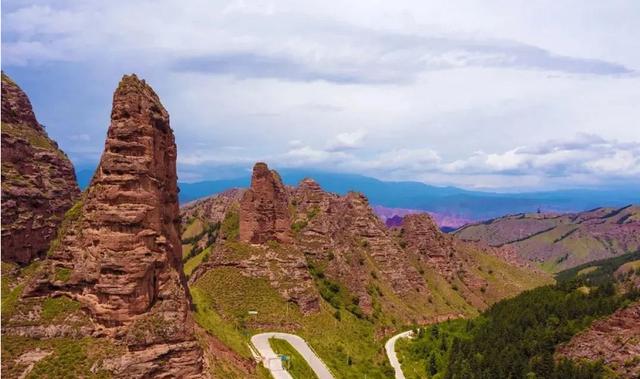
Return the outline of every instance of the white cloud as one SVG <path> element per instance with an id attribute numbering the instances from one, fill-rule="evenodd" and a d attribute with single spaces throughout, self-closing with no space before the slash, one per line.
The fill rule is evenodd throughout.
<path id="1" fill-rule="evenodd" d="M 335 152 L 338 151 L 344 151 L 356 149 L 362 147 L 363 142 L 367 133 L 363 130 L 356 130 L 358 131 L 351 132 L 339 133 L 332 142 L 331 140 L 326 150 Z"/>
<path id="2" fill-rule="evenodd" d="M 85 151 L 100 151 L 108 118 L 108 101 L 121 73 L 136 71 L 153 85 L 171 114 L 182 166 L 246 165 L 260 159 L 287 165 L 308 165 L 370 174 L 383 178 L 413 179 L 468 186 L 512 186 L 513 177 L 525 186 L 568 185 L 575 183 L 606 183 L 611 176 L 630 178 L 637 168 L 638 121 L 640 117 L 640 21 L 640 2 L 623 0 L 606 4 L 578 0 L 487 2 L 467 0 L 439 2 L 411 0 L 389 2 L 353 1 L 348 2 L 275 0 L 263 1 L 93 1 L 3 1 L 2 24 L 3 69 L 26 83 L 40 120 L 71 156 L 86 157 Z M 573 137 L 584 132 L 583 141 Z M 87 141 L 72 136 L 87 135 Z"/>

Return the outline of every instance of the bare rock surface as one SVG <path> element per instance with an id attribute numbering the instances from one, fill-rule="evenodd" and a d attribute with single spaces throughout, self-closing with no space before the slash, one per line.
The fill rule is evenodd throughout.
<path id="1" fill-rule="evenodd" d="M 26 265 L 36 257 L 44 257 L 65 213 L 69 209 L 80 194 L 72 164 L 68 158 L 48 136 L 43 126 L 38 123 L 27 95 L 3 71 L 2 76 L 2 228 L 2 260 Z"/>
<path id="2" fill-rule="evenodd" d="M 152 88 L 134 75 L 124 76 L 114 94 L 111 121 L 102 158 L 90 186 L 80 202 L 69 213 L 64 223 L 59 240 L 54 245 L 41 273 L 27 290 L 27 296 L 34 297 L 51 295 L 65 296 L 77 301 L 97 325 L 94 335 L 103 335 L 125 345 L 127 351 L 104 362 L 103 368 L 120 377 L 201 377 L 203 373 L 203 356 L 194 334 L 194 325 L 190 315 L 190 299 L 182 269 L 179 229 L 180 219 L 177 196 L 176 147 L 167 112 Z"/>
<path id="3" fill-rule="evenodd" d="M 557 355 L 577 359 L 584 359 L 592 361 L 601 360 L 623 378 L 636 378 L 640 376 L 640 302 L 636 302 L 626 308 L 620 309 L 610 316 L 594 322 L 587 330 L 576 335 L 567 343 L 557 348 Z"/>
<path id="4" fill-rule="evenodd" d="M 250 187 L 244 194 L 240 203 L 240 241 L 259 244 L 269 241 L 286 242 L 291 242 L 290 223 L 290 216 L 288 206 L 288 193 L 278 173 L 270 170 L 265 163 L 257 163 L 254 167 Z"/>

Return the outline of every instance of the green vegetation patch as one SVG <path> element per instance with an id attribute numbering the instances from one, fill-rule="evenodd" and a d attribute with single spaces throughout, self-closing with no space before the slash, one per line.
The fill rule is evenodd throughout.
<path id="1" fill-rule="evenodd" d="M 57 281 L 61 281 L 66 282 L 70 279 L 72 272 L 72 270 L 68 268 L 62 267 L 56 267 L 54 275 L 55 280 Z"/>
<path id="2" fill-rule="evenodd" d="M 580 279 L 593 285 L 597 285 L 609 281 L 613 273 L 621 266 L 626 263 L 640 259 L 640 252 L 636 252 L 602 260 L 594 261 L 560 272 L 556 275 L 556 279 L 560 282 L 565 282 L 573 280 L 582 272 L 581 278 Z M 597 269 L 588 269 L 591 267 L 595 267 Z"/>
<path id="3" fill-rule="evenodd" d="M 250 317 L 257 322 L 280 322 L 285 321 L 280 311 L 285 308 L 286 302 L 269 283 L 266 279 L 250 277 L 243 275 L 240 270 L 232 267 L 219 267 L 209 271 L 196 282 L 195 287 L 207 295 L 214 309 L 221 313 L 232 316 L 243 323 Z M 257 317 L 247 315 L 249 311 L 258 311 Z"/>
<path id="4" fill-rule="evenodd" d="M 41 262 L 36 261 L 26 266 L 21 268 L 12 263 L 2 262 L 2 269 L 1 312 L 3 324 L 7 322 L 15 312 L 27 281 L 31 279 L 41 266 Z"/>
<path id="5" fill-rule="evenodd" d="M 282 339 L 270 338 L 269 343 L 274 352 L 277 354 L 286 356 L 286 360 L 283 361 L 283 366 L 291 375 L 295 379 L 312 379 L 317 378 L 314 371 L 311 368 L 306 361 L 290 343 Z"/>
<path id="6" fill-rule="evenodd" d="M 63 220 L 58 229 L 56 237 L 51 243 L 49 249 L 49 253 L 51 253 L 58 249 L 63 239 L 70 227 L 82 217 L 82 211 L 84 203 L 85 197 L 84 193 L 69 210 L 65 213 Z"/>
<path id="7" fill-rule="evenodd" d="M 224 237 L 229 241 L 234 241 L 238 240 L 239 236 L 239 212 L 236 206 L 225 214 L 225 217 L 220 227 L 221 232 Z"/>
<path id="8" fill-rule="evenodd" d="M 194 218 L 187 226 L 183 232 L 182 235 L 182 239 L 184 240 L 196 236 L 200 234 L 204 231 L 205 226 L 202 220 L 198 218 Z"/>
<path id="9" fill-rule="evenodd" d="M 209 246 L 198 254 L 191 258 L 187 260 L 184 264 L 183 270 L 186 276 L 190 276 L 193 271 L 204 261 L 206 261 L 209 257 L 211 246 Z"/>
<path id="10" fill-rule="evenodd" d="M 605 376 L 606 370 L 601 363 L 585 362 L 574 362 L 564 359 L 556 362 L 553 356 L 556 346 L 588 327 L 593 320 L 610 314 L 622 306 L 640 297 L 640 293 L 616 294 L 612 279 L 596 287 L 590 287 L 589 291 L 581 290 L 586 284 L 582 276 L 576 280 L 538 288 L 524 292 L 514 298 L 498 302 L 477 318 L 466 321 L 459 320 L 437 325 L 420 332 L 414 340 L 404 341 L 398 345 L 408 378 L 424 377 L 443 378 L 600 378 Z"/>
<path id="11" fill-rule="evenodd" d="M 244 276 L 239 269 L 231 267 L 219 267 L 209 271 L 199 279 L 191 289 L 195 307 L 195 318 L 200 325 L 241 355 L 246 356 L 250 354 L 246 346 L 251 336 L 256 333 L 275 330 L 286 331 L 300 335 L 314 348 L 322 359 L 338 377 L 348 379 L 360 379 L 366 377 L 372 379 L 383 379 L 393 375 L 393 370 L 388 363 L 383 347 L 385 338 L 377 328 L 385 325 L 374 325 L 371 321 L 359 318 L 343 310 L 339 319 L 335 317 L 336 309 L 322 299 L 319 312 L 303 316 L 297 305 L 287 302 L 270 284 L 266 279 Z M 249 310 L 258 312 L 256 314 L 248 314 Z"/>
<path id="12" fill-rule="evenodd" d="M 292 223 L 291 227 L 295 234 L 296 233 L 297 234 L 298 233 L 308 225 L 308 221 L 306 220 L 299 220 Z"/>
<path id="13" fill-rule="evenodd" d="M 427 378 L 442 378 L 448 364 L 450 347 L 455 339 L 461 340 L 470 338 L 469 334 L 471 323 L 469 320 L 457 319 L 423 328 L 414 329 L 414 339 L 401 339 L 397 341 L 396 347 L 405 377 L 408 379 Z"/>
<path id="14" fill-rule="evenodd" d="M 48 356 L 37 362 L 25 378 L 48 378 L 52 379 L 65 378 L 110 378 L 109 372 L 100 370 L 96 372 L 92 372 L 91 368 L 100 361 L 112 356 L 117 353 L 122 353 L 121 348 L 116 347 L 109 340 L 87 338 L 79 339 L 62 338 L 50 339 L 33 339 L 12 335 L 3 335 L 2 348 L 2 373 L 8 377 L 19 377 L 28 366 L 22 364 L 18 364 L 14 361 L 24 353 L 38 349 L 50 352 Z"/>
<path id="15" fill-rule="evenodd" d="M 329 303 L 332 307 L 336 309 L 335 317 L 339 317 L 341 308 L 345 309 L 359 318 L 364 318 L 366 317 L 359 305 L 359 298 L 351 295 L 347 288 L 325 276 L 324 272 L 320 266 L 309 263 L 309 271 L 314 279 L 319 292 L 322 298 Z"/>
<path id="16" fill-rule="evenodd" d="M 42 311 L 41 316 L 42 320 L 48 322 L 57 321 L 61 321 L 67 315 L 80 309 L 80 303 L 65 296 L 62 296 L 54 298 L 49 298 L 45 299 L 42 305 Z"/>

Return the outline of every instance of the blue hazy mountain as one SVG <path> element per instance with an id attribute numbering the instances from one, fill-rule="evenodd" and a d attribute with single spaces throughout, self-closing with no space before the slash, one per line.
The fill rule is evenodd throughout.
<path id="1" fill-rule="evenodd" d="M 387 207 L 418 209 L 476 219 L 486 219 L 514 213 L 534 212 L 540 209 L 546 211 L 581 211 L 603 206 L 617 207 L 633 203 L 640 203 L 640 191 L 632 188 L 621 188 L 602 190 L 581 189 L 537 192 L 503 193 L 466 190 L 454 187 L 438 187 L 419 182 L 405 181 L 384 181 L 361 175 L 297 169 L 282 169 L 278 171 L 287 185 L 296 185 L 305 177 L 312 177 L 327 191 L 343 194 L 349 191 L 363 192 L 369 198 L 370 203 Z M 220 192 L 230 188 L 248 186 L 251 178 L 247 175 L 238 178 L 187 183 L 180 183 L 180 202 L 184 203 Z"/>

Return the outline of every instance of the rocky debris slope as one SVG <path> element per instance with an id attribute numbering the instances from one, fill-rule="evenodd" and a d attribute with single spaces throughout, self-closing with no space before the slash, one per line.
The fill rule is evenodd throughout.
<path id="1" fill-rule="evenodd" d="M 560 346 L 557 350 L 557 355 L 577 359 L 584 359 L 592 361 L 602 360 L 605 365 L 612 369 L 619 375 L 626 378 L 635 378 L 640 377 L 640 301 L 619 310 L 610 316 L 594 322 L 587 330 L 574 336 L 569 342 Z"/>
<path id="2" fill-rule="evenodd" d="M 72 164 L 68 158 L 48 136 L 42 125 L 38 123 L 27 95 L 3 72 L 2 77 L 2 221 L 2 260 L 27 265 L 34 257 L 44 257 L 65 213 L 69 209 L 80 194 Z"/>
<path id="3" fill-rule="evenodd" d="M 244 194 L 240 203 L 240 222 L 239 226 L 240 240 L 244 242 L 259 244 L 269 241 L 286 242 L 291 242 L 290 225 L 290 218 L 288 206 L 288 194 L 278 173 L 269 169 L 265 163 L 258 163 L 254 166 L 250 188 Z"/>
<path id="4" fill-rule="evenodd" d="M 564 214 L 522 214 L 507 216 L 476 224 L 468 225 L 455 232 L 458 237 L 467 241 L 479 241 L 495 247 L 507 247 L 513 249 L 521 258 L 541 264 L 550 271 L 557 272 L 589 262 L 640 250 L 640 205 L 630 205 L 619 209 L 599 208 L 585 212 Z"/>
<path id="5" fill-rule="evenodd" d="M 45 298 L 49 296 L 63 296 L 73 300 L 89 315 L 92 336 L 107 338 L 126 350 L 104 360 L 99 368 L 110 372 L 117 377 L 201 377 L 203 373 L 203 354 L 194 335 L 194 325 L 189 313 L 190 299 L 182 269 L 179 232 L 180 220 L 177 195 L 176 147 L 167 112 L 151 87 L 133 75 L 123 77 L 113 96 L 113 109 L 104 152 L 92 182 L 82 199 L 68 214 L 41 272 L 26 290 L 26 298 Z"/>

